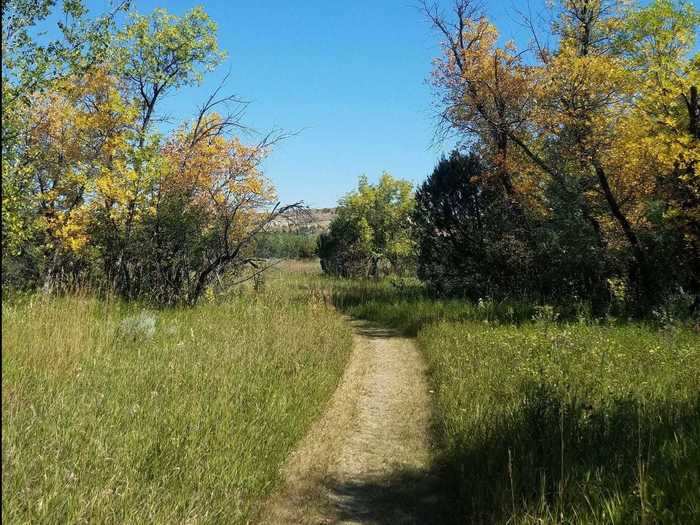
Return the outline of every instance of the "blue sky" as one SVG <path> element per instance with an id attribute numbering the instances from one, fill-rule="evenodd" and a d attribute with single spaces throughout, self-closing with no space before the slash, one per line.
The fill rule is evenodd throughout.
<path id="1" fill-rule="evenodd" d="M 385 170 L 395 176 L 418 183 L 427 177 L 443 151 L 449 151 L 450 144 L 433 146 L 434 121 L 431 88 L 426 82 L 431 69 L 431 61 L 439 52 L 438 39 L 413 0 L 299 1 L 270 0 L 261 2 L 223 0 L 204 2 L 189 1 L 133 0 L 132 7 L 143 14 L 163 5 L 171 12 L 179 14 L 200 3 L 219 27 L 219 45 L 228 52 L 227 61 L 208 77 L 202 86 L 175 94 L 164 103 L 167 110 L 175 118 L 187 118 L 230 67 L 229 91 L 252 102 L 245 118 L 246 123 L 261 132 L 275 128 L 302 132 L 278 145 L 264 166 L 266 173 L 275 184 L 282 202 L 303 201 L 311 207 L 333 207 L 338 198 L 355 187 L 359 175 L 365 174 L 373 181 Z M 506 37 L 523 38 L 522 31 L 515 22 L 515 2 L 484 1 L 486 11 Z M 89 3 L 93 13 L 104 11 L 107 1 L 95 0 Z"/>

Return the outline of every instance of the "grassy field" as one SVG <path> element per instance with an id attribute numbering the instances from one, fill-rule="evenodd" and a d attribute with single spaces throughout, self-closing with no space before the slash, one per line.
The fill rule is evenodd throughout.
<path id="1" fill-rule="evenodd" d="M 393 328 L 409 336 L 416 336 L 423 327 L 437 322 L 475 320 L 492 322 L 516 323 L 528 322 L 534 317 L 541 317 L 543 314 L 539 308 L 529 303 L 482 301 L 476 303 L 455 299 L 437 299 L 429 296 L 418 280 L 405 278 L 385 279 L 377 281 L 326 278 L 322 277 L 314 282 L 315 286 L 329 290 L 333 303 L 348 314 L 373 321 L 385 326 Z"/>
<path id="2" fill-rule="evenodd" d="M 298 295 L 279 278 L 255 295 L 251 292 L 194 308 L 152 311 L 86 297 L 30 298 L 3 304 L 2 444 L 3 522 L 79 523 L 246 523 L 277 480 L 279 467 L 322 409 L 343 372 L 351 344 L 349 331 L 336 314 L 311 298 Z"/>
<path id="3" fill-rule="evenodd" d="M 392 280 L 355 282 L 329 279 L 326 283 L 335 303 L 346 312 L 415 335 L 428 363 L 430 379 L 434 389 L 435 431 L 456 511 L 466 523 L 700 523 L 700 335 L 690 329 L 676 326 L 661 327 L 610 320 L 598 324 L 587 317 L 585 308 L 573 305 L 563 312 L 547 306 L 431 299 L 416 282 Z"/>
<path id="4" fill-rule="evenodd" d="M 685 330 L 656 331 L 640 326 L 606 327 L 579 325 L 555 326 L 541 323 L 517 326 L 489 326 L 482 323 L 439 323 L 421 330 L 418 343 L 426 356 L 435 388 L 436 426 L 444 451 L 443 460 L 457 486 L 456 500 L 470 523 L 697 523 L 700 516 L 700 337 Z"/>
<path id="5" fill-rule="evenodd" d="M 262 281 L 239 288 L 237 293 L 195 308 L 154 311 L 88 297 L 26 298 L 3 305 L 3 519 L 12 522 L 247 522 L 276 482 L 280 465 L 323 407 L 341 376 L 351 344 L 349 330 L 327 305 L 332 301 L 340 310 L 418 336 L 433 388 L 435 435 L 450 497 L 461 522 L 514 524 L 557 523 L 696 523 L 700 512 L 700 334 L 686 327 L 591 321 L 575 304 L 563 313 L 547 306 L 431 299 L 416 281 L 394 279 L 377 282 L 333 279 L 320 275 L 317 261 L 284 261 L 268 272 Z"/>

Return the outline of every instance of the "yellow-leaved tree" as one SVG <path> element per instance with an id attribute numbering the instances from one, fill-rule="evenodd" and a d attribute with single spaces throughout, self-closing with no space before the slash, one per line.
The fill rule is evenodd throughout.
<path id="1" fill-rule="evenodd" d="M 36 94 L 31 108 L 24 115 L 26 119 L 21 126 L 27 131 L 20 136 L 21 161 L 28 174 L 30 199 L 36 209 L 33 228 L 46 255 L 45 283 L 48 287 L 56 279 L 80 272 L 86 264 L 83 256 L 90 239 L 91 210 L 104 173 L 114 173 L 126 154 L 136 115 L 136 108 L 123 100 L 118 88 L 118 80 L 103 67 L 97 67 L 82 75 L 75 75 L 54 81 L 48 90 Z"/>
<path id="2" fill-rule="evenodd" d="M 12 190 L 3 201 L 3 234 L 10 233 L 10 257 L 25 256 L 28 245 L 34 250 L 29 275 L 49 288 L 56 284 L 93 282 L 126 298 L 146 298 L 162 304 L 195 303 L 210 283 L 225 271 L 239 271 L 246 265 L 258 266 L 249 249 L 255 237 L 279 215 L 298 208 L 276 204 L 274 191 L 259 165 L 283 133 L 271 133 L 249 146 L 236 137 L 245 105 L 232 96 L 220 96 L 223 82 L 197 111 L 195 119 L 166 134 L 158 126 L 163 116 L 159 108 L 164 96 L 184 87 L 197 85 L 224 57 L 216 40 L 216 26 L 199 6 L 178 17 L 160 9 L 147 16 L 132 13 L 121 30 L 101 32 L 101 53 L 93 55 L 93 62 L 73 74 L 57 75 L 31 94 L 31 104 L 15 106 L 11 114 L 3 112 L 3 123 L 12 123 L 12 155 L 3 155 L 3 182 L 6 166 L 11 173 Z M 3 75 L 3 96 L 22 91 Z"/>
<path id="3" fill-rule="evenodd" d="M 617 0 L 560 0 L 551 4 L 554 21 L 543 39 L 532 19 L 524 19 L 534 35 L 530 47 L 518 52 L 512 44 L 498 45 L 496 30 L 471 0 L 456 0 L 452 19 L 425 3 L 425 11 L 443 39 L 443 54 L 435 61 L 434 78 L 442 126 L 465 135 L 483 159 L 486 173 L 493 175 L 508 196 L 513 215 L 524 217 L 522 230 L 516 234 L 519 243 L 529 245 L 534 259 L 545 238 L 550 251 L 561 248 L 580 261 L 593 258 L 603 261 L 589 280 L 626 281 L 634 309 L 641 313 L 671 293 L 700 292 L 698 265 L 698 126 L 698 55 L 691 56 L 699 22 L 698 9 L 683 1 L 656 0 L 644 7 Z M 582 232 L 592 241 L 572 246 L 561 239 Z M 552 49 L 544 43 L 553 39 L 557 45 Z M 669 265 L 679 271 L 670 278 Z"/>

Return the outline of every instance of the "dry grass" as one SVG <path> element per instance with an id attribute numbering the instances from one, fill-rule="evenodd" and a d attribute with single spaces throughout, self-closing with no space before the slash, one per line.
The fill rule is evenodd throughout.
<path id="1" fill-rule="evenodd" d="M 260 293 L 245 292 L 234 298 L 189 309 L 155 311 L 78 296 L 58 298 L 34 297 L 3 305 L 2 445 L 3 521 L 60 523 L 79 522 L 122 523 L 246 523 L 278 480 L 278 468 L 321 411 L 341 377 L 351 345 L 350 331 L 332 310 L 296 292 L 279 279 Z"/>

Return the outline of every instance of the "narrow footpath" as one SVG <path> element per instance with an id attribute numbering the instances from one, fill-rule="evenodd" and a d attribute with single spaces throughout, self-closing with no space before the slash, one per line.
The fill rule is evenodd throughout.
<path id="1" fill-rule="evenodd" d="M 430 432 L 430 399 L 425 377 L 425 366 L 413 340 L 397 336 L 393 331 L 379 329 L 360 321 L 349 320 L 353 328 L 353 352 L 343 378 L 326 411 L 293 453 L 284 469 L 285 482 L 279 491 L 271 497 L 263 510 L 261 524 L 418 524 L 445 523 L 439 513 L 448 511 L 438 498 L 438 478 L 431 471 Z"/>

